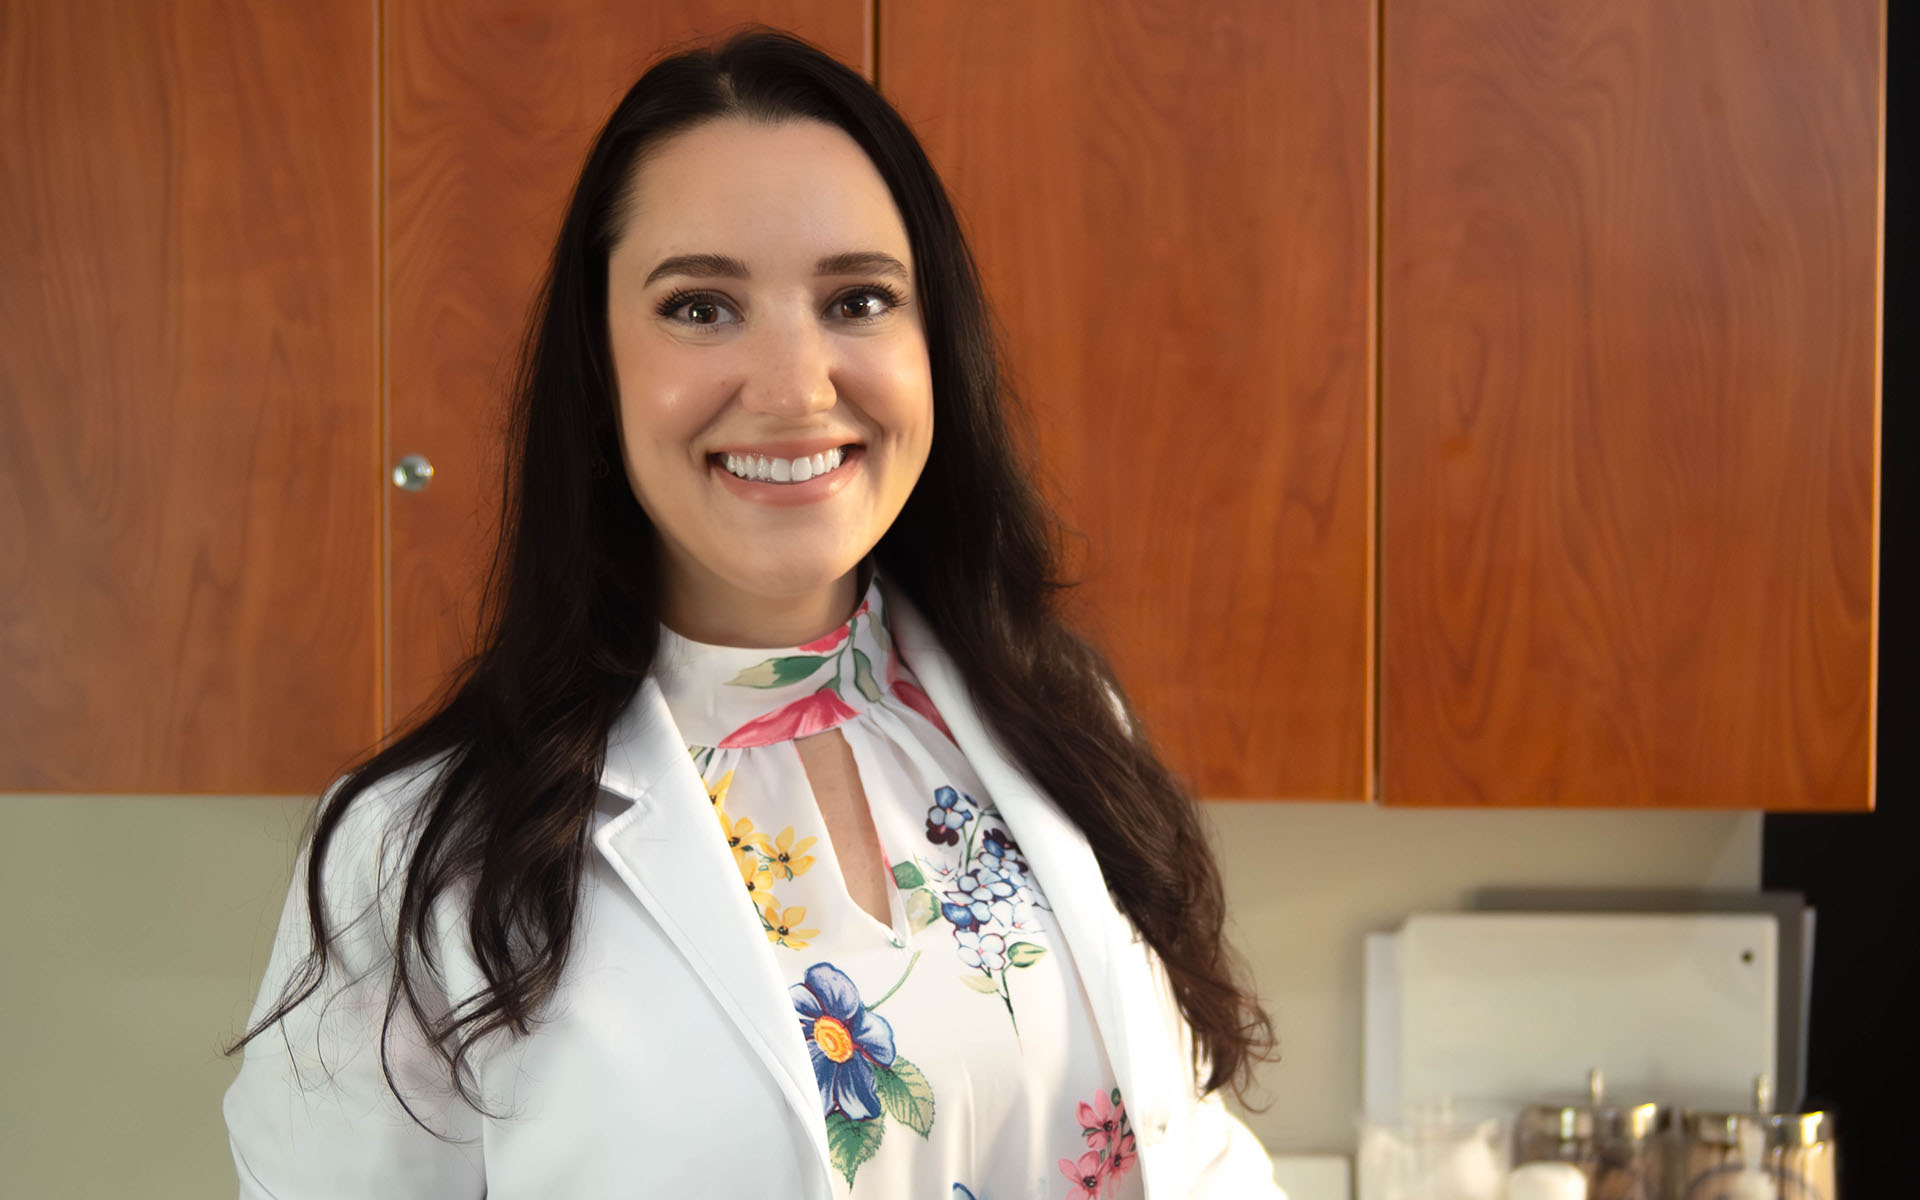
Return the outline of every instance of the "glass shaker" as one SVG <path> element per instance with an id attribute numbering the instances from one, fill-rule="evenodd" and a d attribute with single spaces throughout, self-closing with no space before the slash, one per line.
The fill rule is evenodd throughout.
<path id="1" fill-rule="evenodd" d="M 1578 1167 L 1586 1178 L 1591 1200 L 1665 1200 L 1666 1143 L 1671 1114 L 1658 1104 L 1647 1102 L 1619 1105 L 1606 1103 L 1602 1071 L 1595 1069 L 1589 1072 L 1589 1094 L 1586 1104 L 1534 1104 L 1523 1111 L 1516 1125 L 1515 1165 L 1533 1162 L 1564 1162 Z"/>
<path id="2" fill-rule="evenodd" d="M 1754 1112 L 1685 1112 L 1680 1119 L 1681 1141 L 1676 1187 L 1677 1200 L 1836 1200 L 1835 1131 L 1832 1113 L 1816 1112 L 1783 1114 L 1772 1112 L 1769 1081 L 1765 1074 L 1756 1079 Z"/>

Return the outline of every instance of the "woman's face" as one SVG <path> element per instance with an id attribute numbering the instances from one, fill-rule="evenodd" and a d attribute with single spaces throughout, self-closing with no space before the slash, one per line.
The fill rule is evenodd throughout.
<path id="1" fill-rule="evenodd" d="M 608 309 L 625 466 L 637 499 L 660 533 L 666 558 L 669 620 L 692 604 L 743 613 L 851 602 L 852 573 L 897 517 L 927 460 L 933 428 L 930 370 L 907 233 L 882 177 L 852 138 L 833 126 L 805 120 L 768 125 L 728 117 L 673 136 L 645 156 L 633 180 L 628 222 L 609 260 Z"/>

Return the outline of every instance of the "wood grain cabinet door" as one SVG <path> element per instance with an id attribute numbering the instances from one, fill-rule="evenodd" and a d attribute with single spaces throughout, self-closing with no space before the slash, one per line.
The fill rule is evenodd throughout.
<path id="1" fill-rule="evenodd" d="M 451 670 L 472 651 L 480 586 L 498 527 L 506 402 L 526 321 L 572 187 L 596 131 L 651 60 L 672 46 L 756 21 L 797 33 L 865 72 L 869 13 L 867 0 L 728 0 L 686 5 L 607 0 L 388 0 L 382 7 L 384 30 L 384 168 L 388 460 L 419 454 L 433 463 L 433 481 L 421 491 L 388 490 L 390 664 L 388 721 L 391 728 L 441 692 Z"/>
<path id="2" fill-rule="evenodd" d="M 1641 0 L 1387 0 L 1384 6 L 1382 308 L 1382 795 L 1389 804 L 1687 806 L 1858 809 L 1872 804 L 1875 679 L 1879 327 L 1885 12 L 1881 0 L 1739 5 Z"/>
<path id="3" fill-rule="evenodd" d="M 987 284 L 1018 390 L 1034 421 L 1047 491 L 1084 540 L 1078 604 L 1171 763 L 1206 796 L 1362 800 L 1368 791 L 1371 642 L 1371 370 L 1373 3 L 1280 4 L 1262 0 L 879 0 L 879 86 L 914 125 L 951 191 Z"/>
<path id="4" fill-rule="evenodd" d="M 378 382 L 373 6 L 363 4 L 176 0 L 166 3 L 9 3 L 0 30 L 0 406 L 0 790 L 312 793 L 379 735 L 377 640 Z"/>

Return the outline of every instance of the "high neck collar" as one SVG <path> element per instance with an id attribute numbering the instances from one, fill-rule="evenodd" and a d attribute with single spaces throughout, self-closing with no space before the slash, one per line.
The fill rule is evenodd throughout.
<path id="1" fill-rule="evenodd" d="M 846 622 L 813 641 L 787 648 L 731 647 L 693 641 L 662 625 L 654 673 L 676 724 L 689 745 L 724 748 L 762 746 L 818 733 L 858 716 L 889 691 L 900 676 L 878 577 L 870 580 L 860 603 Z"/>

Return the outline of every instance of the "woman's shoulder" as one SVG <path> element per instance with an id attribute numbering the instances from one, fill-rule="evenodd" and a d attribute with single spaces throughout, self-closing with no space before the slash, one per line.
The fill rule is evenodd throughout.
<path id="1" fill-rule="evenodd" d="M 356 792 L 348 793 L 359 772 L 350 772 L 334 780 L 323 794 L 319 811 L 321 822 L 342 805 L 325 844 L 322 860 L 323 885 L 329 894 L 330 906 L 365 908 L 366 903 L 399 887 L 435 796 L 437 785 L 453 755 L 450 750 L 395 769 L 370 781 Z M 302 857 L 312 854 L 313 843 L 310 837 Z"/>
<path id="2" fill-rule="evenodd" d="M 396 768 L 367 782 L 354 796 L 344 797 L 343 792 L 361 772 L 350 772 L 335 779 L 323 794 L 323 806 L 346 802 L 347 808 L 341 820 L 340 833 L 389 836 L 415 823 L 428 805 L 455 752 L 448 750 Z"/>

